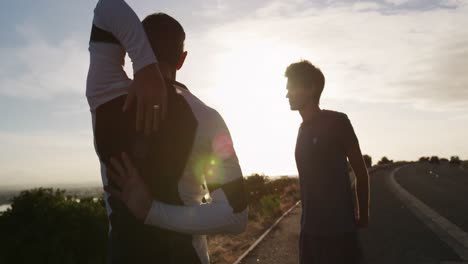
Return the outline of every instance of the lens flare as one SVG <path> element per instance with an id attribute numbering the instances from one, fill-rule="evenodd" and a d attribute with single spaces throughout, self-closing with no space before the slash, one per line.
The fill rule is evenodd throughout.
<path id="1" fill-rule="evenodd" d="M 217 134 L 213 139 L 212 143 L 212 147 L 215 154 L 222 159 L 226 159 L 230 158 L 234 154 L 234 150 L 232 141 L 230 136 L 227 132 L 223 131 Z"/>
<path id="2" fill-rule="evenodd" d="M 195 164 L 194 173 L 199 181 L 200 182 L 214 183 L 219 182 L 223 182 L 224 176 L 223 161 L 215 153 L 210 155 L 202 156 L 198 158 L 198 160 Z"/>

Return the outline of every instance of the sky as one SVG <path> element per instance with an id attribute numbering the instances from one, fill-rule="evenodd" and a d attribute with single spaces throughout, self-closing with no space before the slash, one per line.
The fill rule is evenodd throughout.
<path id="1" fill-rule="evenodd" d="M 416 160 L 422 156 L 436 155 L 449 158 L 452 154 L 468 160 L 468 28 L 468 0 L 406 0 L 342 1 L 268 0 L 237 1 L 231 0 L 162 0 L 158 1 L 127 0 L 140 18 L 155 12 L 164 12 L 176 18 L 184 27 L 187 35 L 186 48 L 189 54 L 185 65 L 178 74 L 178 80 L 186 84 L 194 94 L 221 113 L 230 129 L 244 175 L 263 173 L 267 175 L 297 175 L 294 157 L 295 140 L 301 120 L 299 113 L 290 111 L 286 95 L 285 68 L 291 63 L 306 59 L 322 69 L 326 79 L 320 107 L 347 113 L 354 127 L 363 153 L 370 155 L 375 163 L 384 156 L 394 160 Z M 99 165 L 93 146 L 90 112 L 85 96 L 85 83 L 89 61 L 88 44 L 93 11 L 96 1 L 46 0 L 3 1 L 0 5 L 0 135 L 0 186 L 100 182 Z M 132 76 L 131 62 L 127 61 L 126 71 Z"/>

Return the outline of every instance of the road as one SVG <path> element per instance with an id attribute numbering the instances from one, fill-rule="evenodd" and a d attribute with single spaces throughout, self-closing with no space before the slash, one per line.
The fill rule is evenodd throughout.
<path id="1" fill-rule="evenodd" d="M 371 173 L 371 222 L 369 228 L 360 232 L 360 241 L 365 255 L 365 263 L 376 264 L 443 264 L 468 263 L 467 259 L 463 260 L 453 246 L 441 239 L 440 234 L 434 231 L 434 226 L 430 227 L 424 217 L 414 212 L 413 205 L 401 199 L 389 184 L 394 167 L 390 167 L 383 169 L 379 169 Z M 400 168 L 394 175 L 397 185 L 414 195 L 418 199 L 450 222 L 466 232 L 468 213 L 467 197 L 468 191 L 468 172 L 461 170 L 457 167 L 448 164 L 440 165 L 432 165 L 415 163 Z M 262 242 L 243 259 L 242 264 L 267 263 L 289 264 L 298 263 L 298 251 L 299 225 L 301 210 L 299 205 L 275 228 L 268 234 Z"/>
<path id="2" fill-rule="evenodd" d="M 459 167 L 451 165 L 447 163 L 439 165 L 424 163 L 402 168 L 395 177 L 398 183 L 412 194 L 430 207 L 462 229 L 463 231 L 468 233 L 468 171 L 464 170 Z"/>

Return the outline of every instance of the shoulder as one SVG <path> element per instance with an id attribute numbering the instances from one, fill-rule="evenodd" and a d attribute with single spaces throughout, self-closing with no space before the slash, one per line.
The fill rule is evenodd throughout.
<path id="1" fill-rule="evenodd" d="M 171 84 L 175 87 L 176 93 L 183 97 L 188 104 L 189 104 L 193 111 L 195 109 L 205 110 L 207 109 L 207 105 L 200 99 L 192 93 L 190 91 L 184 84 L 178 82 L 174 82 Z"/>
<path id="2" fill-rule="evenodd" d="M 224 121 L 222 117 L 219 112 L 215 109 L 206 104 L 206 103 L 191 92 L 189 90 L 184 84 L 175 81 L 174 85 L 178 94 L 182 96 L 189 105 L 192 111 L 199 121 L 205 123 L 205 125 L 216 126 L 220 126 L 220 125 L 224 126 Z"/>
<path id="3" fill-rule="evenodd" d="M 324 109 L 323 108 L 322 112 L 324 116 L 331 118 L 345 118 L 348 116 L 345 113 L 337 111 Z"/>
<path id="4" fill-rule="evenodd" d="M 342 112 L 335 111 L 331 110 L 322 110 L 322 113 L 325 120 L 327 120 L 332 123 L 336 123 L 341 124 L 344 122 L 349 122 L 349 120 L 348 115 Z"/>

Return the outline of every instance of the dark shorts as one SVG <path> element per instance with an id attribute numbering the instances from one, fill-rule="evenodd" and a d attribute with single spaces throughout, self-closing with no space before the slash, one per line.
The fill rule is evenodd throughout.
<path id="1" fill-rule="evenodd" d="M 299 245 L 300 253 L 300 264 L 355 264 L 362 263 L 362 251 L 358 241 L 357 232 L 351 232 L 349 233 L 342 233 L 330 235 L 312 235 L 301 233 Z"/>

